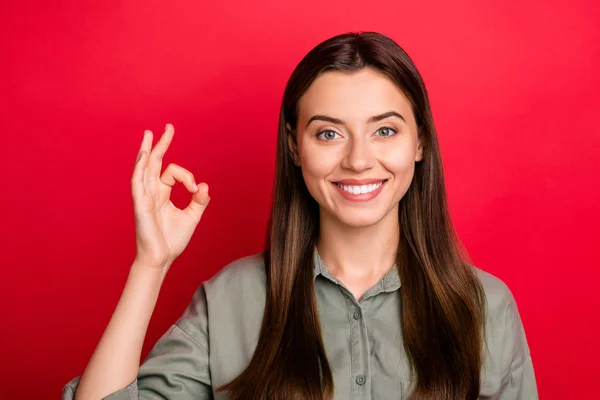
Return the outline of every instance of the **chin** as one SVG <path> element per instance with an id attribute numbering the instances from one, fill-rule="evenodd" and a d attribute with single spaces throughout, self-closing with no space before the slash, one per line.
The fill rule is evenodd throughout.
<path id="1" fill-rule="evenodd" d="M 333 218 L 337 220 L 342 224 L 352 228 L 356 228 L 369 227 L 377 224 L 385 218 L 386 214 L 384 213 L 373 210 L 363 209 L 365 210 L 348 210 L 345 212 L 338 212 L 332 215 Z"/>

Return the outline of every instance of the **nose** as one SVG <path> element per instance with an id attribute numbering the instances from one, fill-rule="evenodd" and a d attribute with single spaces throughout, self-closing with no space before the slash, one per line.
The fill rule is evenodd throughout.
<path id="1" fill-rule="evenodd" d="M 358 173 L 369 169 L 373 167 L 375 163 L 375 156 L 372 147 L 367 138 L 352 138 L 347 145 L 346 152 L 342 161 L 342 167 Z"/>

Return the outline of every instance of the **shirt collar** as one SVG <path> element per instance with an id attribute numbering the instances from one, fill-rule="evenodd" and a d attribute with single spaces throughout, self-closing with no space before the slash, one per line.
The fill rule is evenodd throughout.
<path id="1" fill-rule="evenodd" d="M 388 292 L 390 291 L 394 291 L 400 288 L 401 284 L 397 266 L 395 263 L 394 265 L 381 279 L 376 286 L 379 286 L 381 290 Z M 316 246 L 315 245 L 313 254 L 314 272 L 314 280 L 319 275 L 320 275 L 339 284 L 340 283 L 328 270 L 319 254 Z"/>

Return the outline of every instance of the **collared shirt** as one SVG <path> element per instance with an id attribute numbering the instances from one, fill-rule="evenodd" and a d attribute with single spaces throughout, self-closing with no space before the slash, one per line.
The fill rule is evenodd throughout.
<path id="1" fill-rule="evenodd" d="M 250 362 L 258 341 L 266 297 L 266 277 L 264 259 L 258 254 L 232 262 L 198 288 L 183 314 L 156 343 L 140 367 L 136 381 L 105 398 L 111 400 L 157 399 L 227 399 L 226 393 L 212 390 L 231 381 L 243 371 Z M 315 249 L 314 258 L 315 290 L 324 346 L 334 379 L 335 400 L 409 399 L 414 387 L 401 335 L 401 283 L 397 268 L 393 267 L 358 300 L 343 284 L 330 273 Z M 521 319 L 512 293 L 501 280 L 473 266 L 482 284 L 487 298 L 486 323 L 487 346 L 481 373 L 480 400 L 538 400 L 536 381 L 529 348 Z M 77 376 L 63 388 L 62 400 L 72 400 L 79 381 Z"/>

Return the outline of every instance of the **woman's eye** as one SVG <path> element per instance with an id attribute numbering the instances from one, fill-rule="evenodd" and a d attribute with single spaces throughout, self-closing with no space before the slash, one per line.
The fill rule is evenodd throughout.
<path id="1" fill-rule="evenodd" d="M 381 136 L 385 137 L 394 135 L 397 132 L 393 129 L 388 127 L 383 127 L 376 131 L 380 134 L 377 136 Z"/>
<path id="2" fill-rule="evenodd" d="M 326 131 L 322 131 L 317 134 L 317 137 L 323 140 L 332 140 L 336 138 L 337 133 L 333 131 L 329 130 L 324 130 Z"/>

